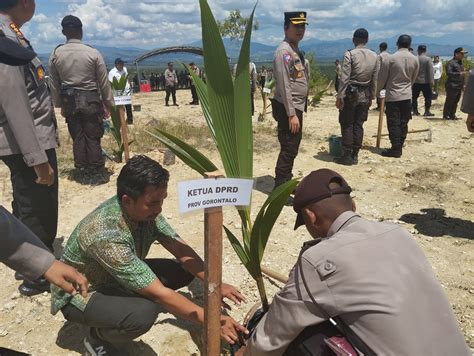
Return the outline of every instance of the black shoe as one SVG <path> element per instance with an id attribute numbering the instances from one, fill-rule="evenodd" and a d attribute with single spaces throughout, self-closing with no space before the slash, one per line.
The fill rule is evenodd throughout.
<path id="1" fill-rule="evenodd" d="M 180 106 L 176 103 L 174 103 L 173 106 Z"/>
<path id="2" fill-rule="evenodd" d="M 126 120 L 126 123 L 129 125 L 133 125 L 133 119 L 129 118 Z"/>
<path id="3" fill-rule="evenodd" d="M 90 328 L 88 333 L 84 339 L 84 345 L 86 349 L 86 354 L 92 356 L 124 356 L 129 355 L 127 351 L 114 346 L 110 343 L 97 337 L 95 330 L 96 329 Z"/>
<path id="4" fill-rule="evenodd" d="M 443 116 L 443 120 L 450 120 L 450 118 L 446 116 Z"/>
<path id="5" fill-rule="evenodd" d="M 455 114 L 454 117 L 450 118 L 453 120 L 461 120 L 461 118 L 456 116 Z"/>
<path id="6" fill-rule="evenodd" d="M 388 149 L 381 152 L 382 156 L 386 157 L 399 158 L 402 156 L 402 152 L 401 150 L 397 150 L 390 148 L 392 149 Z"/>
<path id="7" fill-rule="evenodd" d="M 420 113 L 418 111 L 414 111 L 413 114 L 415 116 L 420 116 Z"/>
<path id="8" fill-rule="evenodd" d="M 422 115 L 425 117 L 431 117 L 435 116 L 434 114 L 429 111 L 424 111 L 426 112 Z"/>
<path id="9" fill-rule="evenodd" d="M 358 163 L 358 156 L 359 150 L 354 149 L 354 150 L 351 155 L 352 161 L 353 161 L 353 165 L 357 165 Z"/>
<path id="10" fill-rule="evenodd" d="M 25 280 L 23 282 L 18 288 L 19 291 L 21 295 L 28 296 L 32 296 L 44 293 L 45 292 L 50 292 L 50 284 L 47 280 L 43 278 L 39 278 L 39 279 L 33 281 Z"/>
<path id="11" fill-rule="evenodd" d="M 169 106 L 168 102 L 167 104 L 166 102 L 165 106 Z"/>
<path id="12" fill-rule="evenodd" d="M 352 154 L 352 150 L 344 150 L 343 153 L 344 154 L 340 157 L 335 158 L 334 161 L 335 163 L 349 166 L 353 164 L 353 160 L 351 156 Z"/>
<path id="13" fill-rule="evenodd" d="M 17 280 L 23 280 L 25 279 L 24 275 L 20 274 L 22 273 L 16 272 L 15 271 L 14 278 Z"/>

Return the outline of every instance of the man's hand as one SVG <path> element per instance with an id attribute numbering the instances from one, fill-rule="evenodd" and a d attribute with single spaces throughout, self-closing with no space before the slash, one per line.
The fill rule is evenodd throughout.
<path id="1" fill-rule="evenodd" d="M 50 283 L 54 284 L 68 293 L 74 296 L 78 291 L 83 297 L 87 297 L 88 287 L 88 282 L 86 278 L 72 267 L 59 261 L 55 261 L 49 269 L 45 272 L 44 276 Z"/>
<path id="2" fill-rule="evenodd" d="M 368 103 L 368 106 L 369 110 L 372 105 L 373 100 L 371 98 Z"/>
<path id="3" fill-rule="evenodd" d="M 246 302 L 246 300 L 244 296 L 233 286 L 225 283 L 222 283 L 221 288 L 221 292 L 222 298 L 226 298 L 232 300 L 235 304 L 240 305 L 241 301 Z M 229 310 L 232 308 L 226 303 L 222 299 L 222 303 L 223 307 Z"/>
<path id="4" fill-rule="evenodd" d="M 295 115 L 288 117 L 289 124 L 289 128 L 291 133 L 293 134 L 297 134 L 300 130 L 300 123 L 298 117 Z"/>
<path id="5" fill-rule="evenodd" d="M 342 110 L 344 106 L 344 100 L 340 98 L 337 98 L 336 101 L 336 107 L 338 110 Z"/>
<path id="6" fill-rule="evenodd" d="M 474 115 L 472 114 L 468 114 L 466 121 L 466 125 L 469 132 L 474 132 Z"/>
<path id="7" fill-rule="evenodd" d="M 54 171 L 48 162 L 47 162 L 40 164 L 33 167 L 38 178 L 34 181 L 38 184 L 51 186 L 54 182 Z"/>
<path id="8" fill-rule="evenodd" d="M 221 338 L 230 344 L 233 344 L 239 340 L 238 333 L 239 331 L 247 335 L 250 332 L 246 328 L 235 321 L 235 320 L 228 316 L 223 315 L 221 318 Z"/>

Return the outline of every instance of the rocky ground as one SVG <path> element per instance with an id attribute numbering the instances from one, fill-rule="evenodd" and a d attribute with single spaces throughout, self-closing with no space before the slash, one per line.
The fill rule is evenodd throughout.
<path id="1" fill-rule="evenodd" d="M 371 111 L 366 127 L 365 141 L 358 166 L 347 167 L 334 164 L 328 152 L 328 136 L 340 133 L 333 96 L 326 96 L 318 107 L 310 109 L 305 118 L 304 137 L 294 171 L 295 175 L 301 177 L 313 170 L 325 167 L 337 170 L 345 177 L 353 188 L 358 210 L 365 217 L 375 220 L 388 220 L 402 225 L 411 232 L 426 254 L 449 299 L 467 341 L 474 349 L 474 325 L 473 316 L 474 294 L 474 230 L 473 153 L 474 143 L 473 136 L 467 132 L 464 121 L 441 121 L 443 97 L 438 98 L 433 107 L 434 118 L 415 117 L 410 123 L 410 129 L 431 129 L 430 133 L 417 133 L 409 135 L 402 159 L 383 158 L 374 146 L 379 112 Z M 0 274 L 3 283 L 0 292 L 0 347 L 7 347 L 37 355 L 76 355 L 83 352 L 82 340 L 86 331 L 83 327 L 65 322 L 62 315 L 51 316 L 49 294 L 29 298 L 20 296 L 17 290 L 19 283 L 14 280 L 12 271 L 1 265 Z M 163 93 L 140 94 L 134 97 L 134 104 L 141 104 L 141 111 L 135 113 L 135 125 L 130 128 L 132 138 L 138 141 L 132 145 L 132 154 L 145 153 L 161 162 L 164 158 L 156 143 L 141 131 L 160 124 L 181 131 L 216 162 L 218 157 L 205 135 L 204 121 L 200 107 L 185 105 L 191 99 L 188 91 L 178 91 L 179 107 L 164 107 Z M 60 210 L 57 254 L 78 222 L 101 202 L 114 194 L 116 179 L 122 164 L 107 162 L 110 173 L 110 183 L 101 185 L 80 184 L 72 179 L 72 162 L 71 143 L 64 123 L 60 119 L 60 133 L 62 145 L 58 152 L 60 160 Z M 202 329 L 198 326 L 178 319 L 163 310 L 152 330 L 128 347 L 132 355 L 186 355 L 199 354 Z M 264 265 L 285 275 L 295 262 L 301 244 L 310 237 L 303 229 L 293 232 L 295 215 L 291 207 L 285 207 L 273 230 L 264 258 Z M 254 174 L 258 179 L 253 195 L 253 215 L 266 198 L 265 191 L 271 189 L 275 162 L 278 154 L 278 143 L 273 119 L 269 114 L 264 122 L 255 122 L 255 143 Z M 199 178 L 196 173 L 177 160 L 170 168 L 171 180 L 163 214 L 175 228 L 199 253 L 203 254 L 203 212 L 182 216 L 178 214 L 176 181 Z M 239 262 L 228 242 L 224 241 L 224 280 L 237 286 L 248 298 L 247 304 L 233 308 L 230 314 L 239 321 L 259 299 L 256 286 Z M 0 165 L 0 202 L 9 209 L 11 200 L 11 189 L 7 167 Z M 240 225 L 238 216 L 232 208 L 224 210 L 224 223 L 237 232 Z M 200 284 L 195 282 L 188 288 L 181 292 L 202 304 L 202 289 Z M 281 284 L 266 280 L 267 291 L 270 297 L 280 288 Z M 157 245 L 151 252 L 151 256 L 167 256 L 166 252 Z M 106 137 L 103 145 L 110 151 L 112 144 L 110 137 Z M 389 147 L 386 136 L 382 141 L 382 147 Z M 261 111 L 262 103 L 257 99 L 257 111 Z"/>

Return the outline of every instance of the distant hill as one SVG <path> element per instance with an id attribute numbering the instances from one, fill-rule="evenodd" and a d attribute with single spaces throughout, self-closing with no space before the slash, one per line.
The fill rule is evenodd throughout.
<path id="1" fill-rule="evenodd" d="M 344 39 L 332 41 L 324 41 L 316 39 L 303 40 L 300 47 L 307 53 L 314 52 L 318 60 L 323 61 L 330 61 L 342 57 L 344 52 L 353 47 L 351 39 Z M 474 45 L 468 45 L 451 41 L 453 38 L 435 38 L 423 36 L 414 37 L 412 46 L 415 50 L 419 44 L 423 44 L 427 45 L 429 54 L 450 57 L 456 47 L 463 47 L 474 55 Z M 114 60 L 119 57 L 123 59 L 129 67 L 133 65 L 134 59 L 150 50 L 135 48 L 124 48 L 101 46 L 95 46 L 102 53 L 109 68 L 113 66 Z M 185 62 L 194 61 L 202 64 L 202 58 L 194 55 L 179 53 L 175 53 L 149 58 L 141 64 L 146 65 L 163 65 L 170 61 L 181 61 Z M 266 62 L 272 60 L 276 46 L 252 42 L 251 45 L 251 59 L 255 62 Z M 224 43 L 228 55 L 233 63 L 237 59 L 240 51 L 241 41 L 232 41 L 225 38 Z M 396 43 L 397 37 L 386 39 L 371 39 L 368 47 L 375 51 L 378 51 L 378 44 L 383 41 L 387 42 L 389 46 L 389 52 L 393 53 L 396 49 Z M 186 45 L 201 47 L 203 41 L 197 41 Z M 40 54 L 43 63 L 47 63 L 49 54 Z"/>

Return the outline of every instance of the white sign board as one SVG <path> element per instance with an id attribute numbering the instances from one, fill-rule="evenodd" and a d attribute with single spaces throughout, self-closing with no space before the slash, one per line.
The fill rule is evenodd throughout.
<path id="1" fill-rule="evenodd" d="M 267 87 L 263 88 L 263 92 L 267 94 L 270 94 L 272 90 L 269 88 L 265 88 Z"/>
<path id="2" fill-rule="evenodd" d="M 380 98 L 385 98 L 386 96 L 386 90 L 384 89 L 383 88 L 380 92 Z"/>
<path id="3" fill-rule="evenodd" d="M 127 105 L 132 104 L 132 96 L 130 95 L 126 95 L 124 96 L 114 96 L 115 106 Z"/>
<path id="4" fill-rule="evenodd" d="M 253 185 L 253 180 L 246 179 L 220 178 L 218 179 L 204 179 L 178 182 L 179 210 L 181 214 L 200 209 L 223 206 L 246 206 L 250 205 L 251 196 Z"/>

